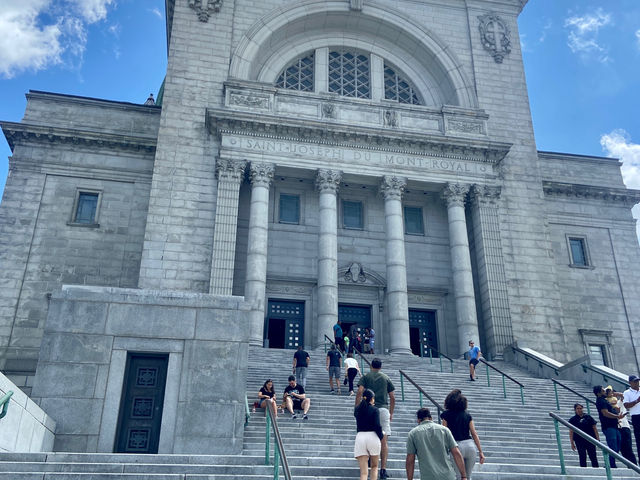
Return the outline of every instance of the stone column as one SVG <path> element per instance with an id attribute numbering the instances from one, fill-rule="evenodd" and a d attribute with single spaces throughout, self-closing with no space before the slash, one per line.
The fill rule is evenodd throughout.
<path id="1" fill-rule="evenodd" d="M 469 246 L 464 206 L 465 198 L 470 186 L 465 184 L 457 184 L 449 183 L 444 187 L 443 196 L 447 204 L 448 214 L 450 251 L 452 267 L 453 281 L 457 318 L 457 326 L 459 343 L 458 352 L 468 351 L 468 341 L 472 339 L 477 342 L 479 335 Z"/>
<path id="2" fill-rule="evenodd" d="M 239 191 L 243 176 L 246 163 L 242 161 L 235 161 L 220 158 L 217 162 L 217 172 L 218 182 L 214 232 L 212 254 L 212 260 L 209 293 L 219 295 L 231 295 L 233 283 L 238 211 Z"/>
<path id="3" fill-rule="evenodd" d="M 486 345 L 481 345 L 483 351 L 492 353 L 494 357 L 501 357 L 505 348 L 514 342 L 508 297 L 508 292 L 501 241 L 498 203 L 501 191 L 500 186 L 473 185 L 470 193 L 471 201 L 471 216 L 473 227 L 473 234 L 477 263 L 478 285 L 482 308 L 482 316 Z"/>
<path id="4" fill-rule="evenodd" d="M 274 170 L 274 165 L 269 163 L 256 163 L 252 162 L 250 167 L 251 195 L 250 213 L 248 239 L 248 247 L 245 288 L 245 298 L 251 306 L 249 314 L 250 344 L 262 346 L 263 342 L 263 335 L 265 308 L 268 242 L 268 218 L 269 188 L 273 178 Z"/>
<path id="5" fill-rule="evenodd" d="M 387 313 L 390 344 L 389 349 L 392 354 L 411 354 L 410 342 L 408 308 L 406 268 L 404 237 L 403 212 L 401 199 L 406 183 L 406 178 L 390 176 L 384 176 L 381 184 L 380 190 L 385 202 L 386 257 L 387 293 Z"/>
<path id="6" fill-rule="evenodd" d="M 340 171 L 321 169 L 317 173 L 316 186 L 319 192 L 319 217 L 318 258 L 318 316 L 316 345 L 322 345 L 324 341 L 324 334 L 333 339 L 333 326 L 338 320 L 338 290 L 337 239 L 337 192 L 342 175 Z"/>

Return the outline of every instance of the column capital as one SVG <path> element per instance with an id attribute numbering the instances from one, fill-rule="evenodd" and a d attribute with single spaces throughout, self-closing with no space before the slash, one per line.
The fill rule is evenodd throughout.
<path id="1" fill-rule="evenodd" d="M 316 187 L 319 192 L 323 192 L 336 193 L 339 187 L 342 177 L 342 172 L 337 170 L 323 169 L 319 169 L 317 172 L 316 183 Z"/>
<path id="2" fill-rule="evenodd" d="M 448 206 L 464 206 L 465 198 L 467 193 L 469 192 L 470 186 L 469 184 L 453 183 L 447 183 L 443 189 L 442 196 L 446 202 Z"/>
<path id="3" fill-rule="evenodd" d="M 235 160 L 223 158 L 218 158 L 216 162 L 216 175 L 218 179 L 224 179 L 234 181 L 241 181 L 246 167 L 246 162 L 244 161 Z"/>
<path id="4" fill-rule="evenodd" d="M 380 191 L 385 200 L 392 199 L 401 199 L 403 193 L 406 187 L 407 181 L 406 177 L 392 176 L 383 176 L 380 186 Z"/>
<path id="5" fill-rule="evenodd" d="M 474 184 L 471 188 L 470 193 L 471 201 L 475 204 L 481 205 L 496 204 L 500 197 L 501 193 L 501 186 L 484 185 L 478 184 Z"/>
<path id="6" fill-rule="evenodd" d="M 251 162 L 250 169 L 250 181 L 253 186 L 258 186 L 269 187 L 273 179 L 275 167 L 272 163 L 255 162 Z"/>

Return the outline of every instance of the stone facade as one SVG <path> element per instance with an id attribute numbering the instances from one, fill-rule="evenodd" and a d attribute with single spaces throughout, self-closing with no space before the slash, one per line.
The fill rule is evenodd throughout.
<path id="1" fill-rule="evenodd" d="M 465 350 L 470 337 L 477 339 L 486 355 L 498 356 L 515 341 L 565 363 L 589 353 L 616 369 L 638 371 L 637 331 L 640 324 L 640 255 L 630 208 L 640 200 L 640 192 L 625 189 L 617 160 L 536 151 L 517 27 L 523 0 L 347 1 L 174 0 L 167 3 L 169 59 L 161 108 L 31 92 L 23 122 L 1 124 L 14 152 L 0 214 L 0 367 L 15 377 L 33 375 L 47 316 L 53 321 L 48 297 L 65 283 L 218 296 L 245 296 L 247 309 L 239 318 L 251 343 L 275 346 L 318 345 L 341 315 L 344 323 L 375 327 L 377 351 L 418 354 L 432 347 L 454 357 Z M 80 191 L 99 193 L 99 211 L 93 224 L 80 226 L 72 222 Z M 334 62 L 354 63 L 354 80 L 335 74 Z"/>

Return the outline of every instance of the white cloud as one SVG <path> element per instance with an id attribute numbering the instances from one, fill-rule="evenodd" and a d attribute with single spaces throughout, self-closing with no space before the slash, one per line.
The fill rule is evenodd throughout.
<path id="1" fill-rule="evenodd" d="M 151 12 L 159 18 L 161 19 L 163 18 L 163 14 L 162 13 L 158 8 L 154 7 L 155 8 L 151 9 Z"/>
<path id="2" fill-rule="evenodd" d="M 602 135 L 600 141 L 602 147 L 607 156 L 619 158 L 622 163 L 621 171 L 625 185 L 629 188 L 640 189 L 640 144 L 633 143 L 625 130 L 617 129 L 608 134 Z M 632 211 L 635 219 L 640 219 L 640 204 L 634 207 Z M 640 222 L 638 222 L 636 228 L 639 240 L 640 240 Z"/>
<path id="3" fill-rule="evenodd" d="M 81 63 L 87 40 L 87 26 L 106 18 L 108 8 L 115 0 L 3 0 L 0 14 L 0 77 L 10 78 L 25 71 L 36 71 L 45 69 L 53 65 Z"/>
<path id="4" fill-rule="evenodd" d="M 585 58 L 591 55 L 596 55 L 599 61 L 605 63 L 610 61 L 607 48 L 599 44 L 598 34 L 601 28 L 612 25 L 611 15 L 603 12 L 601 8 L 581 16 L 576 15 L 570 17 L 565 20 L 564 26 L 569 29 L 568 41 L 568 45 L 572 52 L 580 54 Z"/>
<path id="5" fill-rule="evenodd" d="M 635 34 L 637 42 L 637 46 L 640 50 L 640 29 L 636 31 Z"/>

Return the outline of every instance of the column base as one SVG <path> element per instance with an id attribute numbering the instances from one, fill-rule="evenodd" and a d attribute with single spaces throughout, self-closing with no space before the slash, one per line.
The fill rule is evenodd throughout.
<path id="1" fill-rule="evenodd" d="M 410 348 L 394 348 L 396 349 L 391 349 L 389 353 L 393 356 L 400 355 L 406 356 L 407 355 L 414 355 Z"/>

